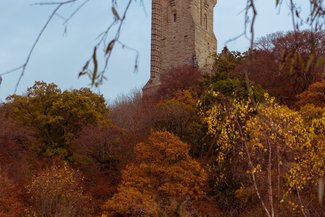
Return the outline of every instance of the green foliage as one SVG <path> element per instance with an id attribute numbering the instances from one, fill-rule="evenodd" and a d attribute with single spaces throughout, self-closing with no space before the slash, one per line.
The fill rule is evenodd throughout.
<path id="1" fill-rule="evenodd" d="M 230 73 L 235 70 L 235 68 L 247 58 L 247 54 L 236 51 L 231 51 L 231 52 L 225 47 L 222 52 L 221 54 L 217 54 L 216 57 L 215 62 L 213 66 L 213 72 L 211 78 L 214 81 L 223 80 L 227 78 L 230 78 Z"/>
<path id="2" fill-rule="evenodd" d="M 247 58 L 245 53 L 235 52 L 230 52 L 225 48 L 222 53 L 216 56 L 215 63 L 211 74 L 207 74 L 202 84 L 205 90 L 212 90 L 220 93 L 227 97 L 238 98 L 236 99 L 246 100 L 251 93 L 256 101 L 261 101 L 265 92 L 259 85 L 257 85 L 243 77 L 234 77 L 233 73 L 237 66 L 243 62 Z M 206 104 L 213 103 L 211 97 L 208 93 L 204 96 Z M 249 86 L 250 90 L 247 90 Z"/>
<path id="3" fill-rule="evenodd" d="M 44 156 L 51 157 L 56 155 L 67 158 L 72 156 L 68 147 L 78 135 L 83 127 L 101 122 L 106 122 L 105 117 L 107 110 L 104 98 L 91 92 L 90 90 L 85 88 L 78 90 L 72 90 L 62 91 L 54 84 L 48 84 L 44 82 L 36 82 L 33 87 L 28 88 L 27 93 L 21 96 L 17 95 L 8 96 L 9 104 L 12 108 L 12 117 L 35 131 L 39 140 L 33 147 L 36 152 Z"/>
<path id="4" fill-rule="evenodd" d="M 153 124 L 154 129 L 162 131 L 167 131 L 172 133 L 178 136 L 181 140 L 191 144 L 191 155 L 197 155 L 199 151 L 203 141 L 202 139 L 205 135 L 204 128 L 197 113 L 197 106 L 198 98 L 194 92 L 189 90 L 184 90 L 182 91 L 177 91 L 173 98 L 163 100 L 156 105 L 154 117 Z"/>

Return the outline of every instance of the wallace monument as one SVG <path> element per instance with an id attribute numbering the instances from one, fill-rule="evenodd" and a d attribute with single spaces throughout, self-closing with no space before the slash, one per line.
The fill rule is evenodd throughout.
<path id="1" fill-rule="evenodd" d="M 211 67 L 213 63 L 213 55 L 217 50 L 216 39 L 213 30 L 213 10 L 218 0 L 152 0 L 151 54 L 151 65 L 150 78 L 143 90 L 145 94 L 153 91 L 160 83 L 160 75 L 168 72 L 171 68 L 185 65 L 189 66 L 198 67 L 202 69 Z"/>

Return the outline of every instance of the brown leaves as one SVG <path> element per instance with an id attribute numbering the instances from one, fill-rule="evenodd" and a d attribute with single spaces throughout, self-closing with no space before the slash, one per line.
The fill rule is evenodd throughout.
<path id="1" fill-rule="evenodd" d="M 40 173 L 33 177 L 31 184 L 27 187 L 30 193 L 32 205 L 30 210 L 38 216 L 83 216 L 86 206 L 86 202 L 90 199 L 83 194 L 83 189 L 82 185 L 83 177 L 67 165 L 59 166 L 55 165 L 51 167 L 40 172 Z"/>
<path id="2" fill-rule="evenodd" d="M 313 104 L 316 106 L 321 107 L 325 107 L 325 81 L 320 81 L 322 82 L 317 82 L 311 85 L 308 89 L 297 96 L 298 100 L 297 105 L 302 106 L 308 104 Z"/>
<path id="3" fill-rule="evenodd" d="M 8 177 L 5 170 L 2 169 L 0 164 L 0 216 L 3 217 L 15 217 L 22 216 L 24 207 L 19 199 L 18 194 L 18 186 L 10 179 Z"/>
<path id="4" fill-rule="evenodd" d="M 116 41 L 114 38 L 111 42 L 110 40 L 110 42 L 107 46 L 105 53 L 105 55 L 110 55 L 112 51 Z"/>
<path id="5" fill-rule="evenodd" d="M 93 52 L 91 59 L 87 61 L 86 62 L 83 67 L 81 71 L 79 72 L 78 77 L 79 78 L 87 74 L 91 81 L 91 84 L 89 85 L 97 87 L 101 84 L 102 84 L 103 80 L 106 79 L 102 72 L 99 72 L 99 65 L 97 57 L 97 46 L 95 46 Z M 91 69 L 89 69 L 89 65 L 91 61 L 93 64 L 93 68 Z"/>

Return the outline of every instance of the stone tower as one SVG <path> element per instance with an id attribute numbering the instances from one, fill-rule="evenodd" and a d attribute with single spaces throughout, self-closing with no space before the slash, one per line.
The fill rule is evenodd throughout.
<path id="1" fill-rule="evenodd" d="M 153 91 L 160 83 L 160 75 L 167 72 L 173 67 L 181 66 L 185 65 L 202 68 L 211 67 L 213 63 L 213 55 L 216 51 L 216 39 L 213 30 L 213 9 L 218 0 L 152 0 L 152 21 L 151 44 L 151 70 L 150 79 L 143 89 L 145 93 Z"/>

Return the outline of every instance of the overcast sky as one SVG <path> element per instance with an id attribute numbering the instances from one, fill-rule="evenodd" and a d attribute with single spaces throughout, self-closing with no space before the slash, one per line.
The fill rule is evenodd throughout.
<path id="1" fill-rule="evenodd" d="M 113 17 L 111 13 L 111 0 L 90 0 L 88 4 L 72 19 L 67 27 L 67 32 L 62 24 L 63 20 L 58 16 L 51 22 L 36 48 L 20 84 L 17 93 L 21 94 L 37 80 L 56 83 L 62 89 L 86 87 L 90 81 L 86 78 L 77 79 L 77 75 L 84 63 L 90 56 L 97 41 L 96 37 L 112 22 Z M 139 73 L 133 73 L 134 61 L 135 56 L 133 52 L 119 48 L 114 50 L 106 75 L 107 79 L 104 84 L 100 87 L 100 91 L 108 101 L 112 101 L 119 95 L 128 93 L 133 89 L 142 87 L 149 80 L 150 68 L 150 37 L 151 1 L 144 0 L 145 9 L 140 5 L 139 0 L 133 3 L 122 31 L 121 40 L 129 46 L 138 50 L 140 55 Z M 0 0 L 0 74 L 23 63 L 34 41 L 52 10 L 53 6 L 30 6 L 37 1 L 31 0 Z M 218 53 L 222 49 L 226 41 L 242 33 L 244 29 L 244 9 L 246 0 L 219 0 L 214 12 L 214 29 L 218 42 Z M 275 0 L 258 0 L 257 4 L 258 14 L 255 31 L 257 38 L 278 31 L 287 31 L 293 29 L 285 1 L 281 11 L 275 9 Z M 19 72 L 4 76 L 0 89 L 0 100 L 4 101 L 7 96 L 13 93 L 19 76 Z M 228 44 L 230 50 L 246 51 L 249 46 L 249 41 L 243 37 Z M 68 7 L 60 12 L 60 16 L 68 16 L 73 7 Z M 121 0 L 118 10 L 122 11 L 125 0 Z"/>

